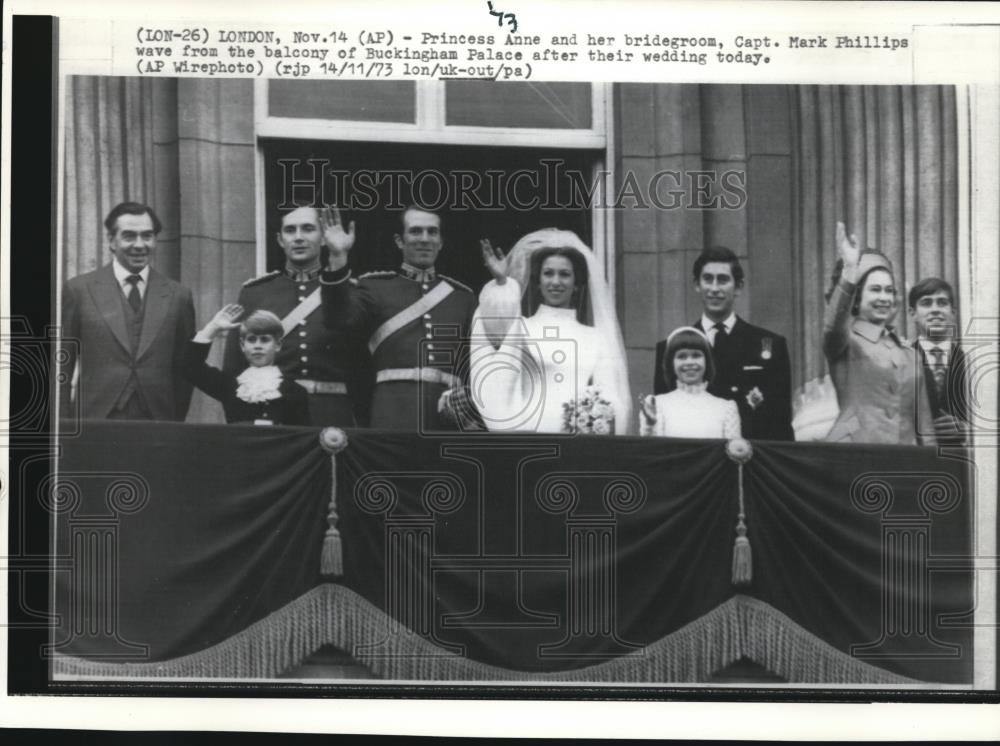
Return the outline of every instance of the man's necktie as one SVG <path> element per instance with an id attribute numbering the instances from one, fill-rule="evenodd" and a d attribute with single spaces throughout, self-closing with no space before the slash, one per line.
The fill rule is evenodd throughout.
<path id="1" fill-rule="evenodd" d="M 728 334 L 724 322 L 718 322 L 712 326 L 716 331 L 713 343 L 713 354 L 717 357 L 724 354 L 728 347 Z"/>
<path id="2" fill-rule="evenodd" d="M 938 395 L 943 393 L 946 374 L 947 372 L 944 357 L 944 350 L 937 346 L 933 346 L 928 350 L 933 360 L 931 367 Z"/>
<path id="3" fill-rule="evenodd" d="M 714 364 L 714 368 L 716 376 L 715 382 L 719 386 L 721 379 L 725 377 L 722 372 L 728 370 L 730 361 L 731 351 L 731 340 L 723 322 L 718 322 L 712 326 L 716 331 L 715 335 L 712 341 L 712 349 L 711 353 Z"/>
<path id="4" fill-rule="evenodd" d="M 131 274 L 126 278 L 126 282 L 131 286 L 127 296 L 128 301 L 133 310 L 137 313 L 141 310 L 142 300 L 138 285 L 142 278 L 139 274 Z"/>

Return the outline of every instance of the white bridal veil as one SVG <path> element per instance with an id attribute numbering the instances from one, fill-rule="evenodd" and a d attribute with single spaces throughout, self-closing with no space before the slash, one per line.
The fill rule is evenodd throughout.
<path id="1" fill-rule="evenodd" d="M 573 232 L 552 228 L 530 232 L 517 242 L 507 257 L 507 277 L 516 281 L 501 286 L 491 283 L 484 289 L 473 325 L 473 335 L 485 335 L 495 347 L 499 345 L 513 325 L 536 312 L 540 301 L 538 288 L 532 285 L 532 268 L 538 252 L 549 249 L 564 249 L 578 254 L 585 262 L 588 274 L 586 289 L 576 300 L 579 321 L 594 328 L 600 349 L 596 351 L 601 360 L 601 380 L 595 382 L 604 397 L 613 404 L 616 434 L 627 434 L 633 429 L 632 406 L 624 344 L 610 290 L 605 282 L 603 269 L 591 249 Z M 522 293 L 518 303 L 510 295 L 516 288 Z"/>

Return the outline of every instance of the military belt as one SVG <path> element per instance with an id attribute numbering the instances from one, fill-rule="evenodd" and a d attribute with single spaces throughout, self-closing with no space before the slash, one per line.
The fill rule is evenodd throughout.
<path id="1" fill-rule="evenodd" d="M 379 370 L 376 374 L 376 383 L 394 381 L 418 381 L 441 384 L 454 387 L 461 384 L 460 379 L 456 376 L 440 369 L 423 367 L 425 368 L 390 368 Z"/>
<path id="2" fill-rule="evenodd" d="M 347 394 L 347 388 L 344 382 L 320 381 L 305 379 L 296 379 L 296 383 L 306 389 L 307 393 L 311 394 L 328 395 L 343 395 Z"/>

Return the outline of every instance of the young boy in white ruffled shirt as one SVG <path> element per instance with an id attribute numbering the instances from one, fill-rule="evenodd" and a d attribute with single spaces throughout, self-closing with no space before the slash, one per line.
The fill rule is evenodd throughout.
<path id="1" fill-rule="evenodd" d="M 243 307 L 238 304 L 229 304 L 220 310 L 213 318 L 188 344 L 185 360 L 185 375 L 201 390 L 221 402 L 228 423 L 248 423 L 256 425 L 310 425 L 306 390 L 294 381 L 285 379 L 280 370 L 274 363 L 284 332 L 280 319 L 269 311 L 257 310 L 241 322 L 237 321 L 243 313 Z M 214 338 L 225 331 L 237 328 L 240 335 L 240 347 L 250 366 L 237 377 L 207 365 L 206 360 Z"/>
<path id="2" fill-rule="evenodd" d="M 729 439 L 741 437 L 741 424 L 737 403 L 708 394 L 706 388 L 714 373 L 711 347 L 705 334 L 694 327 L 686 326 L 674 330 L 667 339 L 666 351 L 663 358 L 663 372 L 668 383 L 677 387 L 668 393 L 655 396 L 647 396 L 640 399 L 639 427 L 641 435 L 692 438 L 720 438 Z"/>

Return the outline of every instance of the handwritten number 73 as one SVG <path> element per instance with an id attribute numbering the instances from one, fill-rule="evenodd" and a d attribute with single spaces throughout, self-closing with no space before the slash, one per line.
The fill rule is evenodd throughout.
<path id="1" fill-rule="evenodd" d="M 511 32 L 517 33 L 518 26 L 515 14 L 511 13 L 505 13 L 494 10 L 491 0 L 488 0 L 488 5 L 490 14 L 498 18 L 498 26 L 502 26 L 506 20 L 507 24 L 510 26 Z"/>

